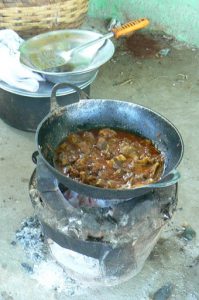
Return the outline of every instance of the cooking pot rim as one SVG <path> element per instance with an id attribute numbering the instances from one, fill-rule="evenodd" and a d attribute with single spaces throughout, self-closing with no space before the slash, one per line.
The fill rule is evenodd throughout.
<path id="1" fill-rule="evenodd" d="M 54 84 L 45 80 L 47 81 L 42 81 L 40 82 L 40 86 L 37 92 L 31 92 L 24 90 L 11 86 L 10 86 L 6 83 L 2 81 L 0 81 L 0 89 L 1 89 L 5 92 L 13 94 L 15 96 L 20 96 L 27 97 L 28 102 L 29 101 L 33 101 L 32 98 L 41 99 L 50 98 L 51 96 L 52 87 Z M 84 82 L 79 83 L 75 84 L 82 90 L 86 88 L 92 84 L 96 78 L 98 74 L 98 69 L 95 74 L 88 80 Z M 76 91 L 69 87 L 65 88 L 61 89 L 63 90 L 58 91 L 57 97 L 67 96 L 76 93 L 74 92 Z"/>

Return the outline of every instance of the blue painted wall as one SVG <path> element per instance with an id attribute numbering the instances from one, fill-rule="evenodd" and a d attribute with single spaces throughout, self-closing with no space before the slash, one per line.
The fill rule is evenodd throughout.
<path id="1" fill-rule="evenodd" d="M 199 46 L 199 0 L 89 0 L 89 15 L 93 17 L 108 18 L 115 17 L 123 22 L 129 20 L 142 17 L 148 17 L 151 22 L 150 28 L 165 31 L 165 32 L 174 36 L 179 40 L 187 43 L 192 45 Z"/>

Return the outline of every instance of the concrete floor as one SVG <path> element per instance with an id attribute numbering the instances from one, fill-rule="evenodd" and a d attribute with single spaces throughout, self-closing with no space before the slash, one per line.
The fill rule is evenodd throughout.
<path id="1" fill-rule="evenodd" d="M 106 98 L 127 100 L 147 106 L 165 116 L 174 123 L 181 133 L 185 144 L 185 151 L 183 160 L 179 167 L 182 177 L 179 184 L 179 199 L 178 208 L 172 220 L 165 229 L 160 240 L 140 273 L 129 281 L 113 288 L 104 287 L 97 290 L 88 289 L 81 295 L 73 297 L 47 289 L 30 276 L 21 266 L 22 261 L 29 261 L 20 245 L 12 246 L 11 242 L 15 237 L 15 233 L 23 219 L 34 214 L 28 195 L 28 182 L 34 167 L 31 158 L 31 154 L 35 149 L 34 134 L 17 130 L 0 121 L 0 180 L 1 184 L 0 195 L 0 300 L 53 299 L 92 299 L 94 296 L 96 300 L 108 299 L 127 300 L 136 300 L 149 299 L 158 288 L 171 281 L 175 286 L 170 299 L 185 300 L 194 300 L 199 299 L 199 208 L 198 197 L 199 193 L 198 176 L 198 156 L 199 140 L 198 135 L 199 117 L 199 104 L 198 100 L 199 90 L 199 51 L 185 46 L 180 46 L 176 44 L 168 56 L 162 58 L 154 57 L 149 59 L 135 58 L 123 48 L 118 48 L 113 59 L 101 68 L 98 76 L 91 89 L 91 97 L 96 98 Z M 196 237 L 190 241 L 186 241 L 178 237 L 177 233 L 185 222 L 189 223 L 196 232 Z"/>

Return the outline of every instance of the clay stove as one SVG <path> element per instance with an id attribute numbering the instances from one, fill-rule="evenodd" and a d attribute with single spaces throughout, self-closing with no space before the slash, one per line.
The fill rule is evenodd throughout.
<path id="1" fill-rule="evenodd" d="M 156 243 L 163 227 L 172 216 L 177 204 L 177 184 L 163 188 L 155 189 L 142 196 L 136 198 L 120 200 L 114 199 L 109 200 L 95 199 L 84 196 L 68 190 L 65 186 L 61 185 L 45 165 L 40 157 L 38 157 L 36 168 L 30 180 L 30 196 L 36 215 L 41 223 L 44 235 L 47 241 L 52 254 L 59 264 L 72 273 L 75 277 L 99 284 L 114 285 L 126 280 L 134 276 L 140 271 L 149 255 Z"/>

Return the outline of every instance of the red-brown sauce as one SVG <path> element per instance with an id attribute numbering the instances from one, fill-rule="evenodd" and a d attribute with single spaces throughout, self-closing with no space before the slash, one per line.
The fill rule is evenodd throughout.
<path id="1" fill-rule="evenodd" d="M 63 174 L 83 183 L 96 186 L 103 188 L 120 189 L 127 189 L 155 182 L 160 178 L 164 167 L 164 160 L 162 155 L 150 140 L 131 133 L 119 130 L 114 130 L 107 128 L 102 129 L 97 129 L 86 131 L 81 131 L 76 133 L 72 133 L 65 138 L 56 149 L 54 161 L 56 168 L 60 170 Z"/>

